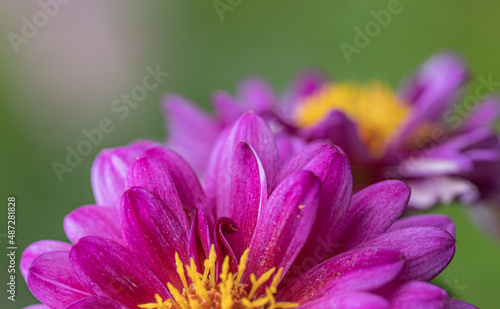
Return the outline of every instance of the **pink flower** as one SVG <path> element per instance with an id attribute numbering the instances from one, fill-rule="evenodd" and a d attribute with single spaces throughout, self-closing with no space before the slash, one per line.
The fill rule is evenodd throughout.
<path id="1" fill-rule="evenodd" d="M 402 182 L 391 180 L 375 184 L 352 195 L 352 176 L 348 159 L 342 150 L 327 143 L 314 143 L 290 159 L 282 168 L 273 134 L 266 121 L 255 113 L 246 113 L 228 130 L 219 136 L 209 160 L 204 187 L 186 161 L 169 149 L 144 147 L 139 153 L 136 145 L 102 152 L 94 163 L 92 179 L 98 205 L 84 206 L 70 213 L 64 220 L 65 231 L 72 244 L 54 241 L 41 241 L 30 245 L 23 254 L 21 267 L 32 293 L 49 308 L 89 309 L 94 308 L 379 308 L 475 308 L 471 305 L 450 298 L 445 291 L 427 282 L 442 271 L 452 259 L 455 249 L 454 228 L 450 218 L 438 215 L 427 215 L 398 220 L 409 199 L 410 189 Z"/>
<path id="2" fill-rule="evenodd" d="M 286 163 L 291 157 L 311 142 L 327 140 L 339 146 L 346 152 L 353 167 L 356 190 L 385 179 L 399 179 L 404 181 L 413 189 L 409 207 L 424 209 L 440 203 L 449 203 L 456 200 L 477 206 L 490 206 L 470 208 L 483 218 L 497 214 L 500 200 L 500 182 L 497 176 L 500 172 L 500 144 L 497 134 L 489 127 L 499 114 L 500 106 L 497 98 L 487 95 L 493 86 L 487 84 L 478 86 L 482 97 L 466 98 L 464 104 L 455 106 L 470 74 L 460 58 L 452 54 L 438 54 L 427 60 L 417 72 L 405 81 L 397 94 L 382 82 L 373 82 L 365 85 L 337 82 L 329 82 L 320 74 L 313 72 L 304 72 L 292 83 L 284 95 L 278 97 L 267 83 L 257 78 L 249 78 L 239 85 L 235 96 L 220 91 L 215 93 L 211 102 L 216 115 L 207 115 L 186 100 L 176 95 L 167 96 L 164 103 L 169 135 L 167 145 L 181 154 L 191 163 L 200 175 L 204 174 L 207 161 L 202 159 L 214 146 L 218 134 L 227 130 L 241 114 L 249 110 L 256 112 L 268 122 L 274 134 L 282 163 Z"/>

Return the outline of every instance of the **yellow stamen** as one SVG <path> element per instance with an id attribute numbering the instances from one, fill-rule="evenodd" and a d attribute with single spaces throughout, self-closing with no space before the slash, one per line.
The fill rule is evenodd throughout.
<path id="1" fill-rule="evenodd" d="M 409 112 L 409 107 L 387 86 L 378 82 L 374 82 L 365 86 L 361 86 L 349 83 L 343 83 L 326 86 L 315 95 L 308 98 L 296 109 L 297 125 L 301 127 L 307 127 L 315 124 L 320 121 L 330 113 L 330 111 L 337 110 L 342 112 L 354 122 L 362 139 L 365 143 L 373 155 L 378 156 L 382 155 L 390 138 L 394 136 Z"/>
<path id="2" fill-rule="evenodd" d="M 211 249 L 209 256 L 209 259 L 205 260 L 204 262 L 204 266 L 205 268 L 202 283 L 205 284 L 209 274 L 211 270 L 215 271 L 215 263 L 216 257 L 214 244 L 213 246 L 212 244 Z M 215 284 L 215 275 L 213 272 L 211 275 L 211 283 L 213 287 Z"/>
<path id="3" fill-rule="evenodd" d="M 183 309 L 189 309 L 188 303 L 185 298 L 181 294 L 175 287 L 173 287 L 171 283 L 167 283 L 167 287 L 170 293 L 174 299 L 177 304 Z"/>
<path id="4" fill-rule="evenodd" d="M 268 280 L 274 272 L 276 268 L 272 268 L 266 272 L 257 280 L 254 274 L 251 274 L 250 279 L 253 285 L 248 297 L 251 300 L 254 294 L 261 285 Z"/>
<path id="5" fill-rule="evenodd" d="M 155 294 L 155 299 L 157 303 L 152 303 L 140 305 L 138 307 L 142 308 L 151 309 L 168 309 L 172 308 L 171 299 L 167 299 L 166 301 L 163 301 L 162 297 L 158 294 Z"/>
<path id="6" fill-rule="evenodd" d="M 176 267 L 177 273 L 178 273 L 183 285 L 184 289 L 188 295 L 191 295 L 189 289 L 189 285 L 188 287 L 187 281 L 185 276 L 184 267 L 181 261 L 177 252 L 175 253 Z"/>
<path id="7" fill-rule="evenodd" d="M 172 298 L 164 301 L 158 294 L 155 294 L 156 303 L 151 303 L 139 305 L 138 308 L 149 309 L 207 309 L 211 308 L 230 309 L 238 308 L 255 309 L 271 309 L 294 308 L 298 306 L 298 303 L 276 302 L 274 296 L 277 292 L 277 287 L 281 279 L 283 268 L 281 268 L 275 273 L 275 268 L 270 269 L 257 279 L 254 274 L 250 274 L 251 288 L 248 294 L 248 285 L 241 282 L 248 259 L 249 249 L 245 250 L 239 262 L 237 275 L 229 272 L 229 258 L 227 255 L 223 261 L 217 285 L 215 282 L 216 254 L 214 245 L 212 244 L 209 258 L 204 261 L 204 267 L 203 274 L 199 273 L 194 259 L 190 258 L 190 265 L 183 265 L 177 253 L 175 254 L 176 268 L 183 285 L 182 293 L 170 283 L 166 284 Z M 275 274 L 270 285 L 265 288 L 265 295 L 258 292 L 259 288 L 270 279 Z M 188 284 L 188 277 L 192 283 Z"/>
<path id="8" fill-rule="evenodd" d="M 202 282 L 198 275 L 196 266 L 193 259 L 191 259 L 191 266 L 186 266 L 187 272 L 188 270 L 188 275 L 191 279 L 193 283 L 193 287 L 196 293 L 201 299 L 205 301 L 209 304 L 211 305 L 212 302 L 205 285 Z"/>
<path id="9" fill-rule="evenodd" d="M 246 267 L 247 259 L 248 261 L 249 248 L 247 248 L 241 257 L 240 262 L 238 268 L 238 272 L 234 288 L 235 290 L 239 287 L 243 273 Z"/>
<path id="10" fill-rule="evenodd" d="M 283 269 L 283 267 L 281 267 L 278 271 L 274 277 L 272 282 L 270 286 L 271 292 L 273 293 L 277 293 L 277 286 L 281 278 L 282 273 Z"/>
<path id="11" fill-rule="evenodd" d="M 209 256 L 210 264 L 210 278 L 211 286 L 215 286 L 215 264 L 216 258 L 215 247 L 212 243 L 210 254 Z"/>
<path id="12" fill-rule="evenodd" d="M 194 299 L 189 299 L 189 305 L 190 305 L 192 309 L 203 309 L 203 308 L 199 302 Z"/>

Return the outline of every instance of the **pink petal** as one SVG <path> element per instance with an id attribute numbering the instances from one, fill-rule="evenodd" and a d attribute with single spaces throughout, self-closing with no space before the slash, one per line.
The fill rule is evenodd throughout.
<path id="1" fill-rule="evenodd" d="M 299 171 L 285 179 L 273 192 L 260 215 L 251 241 L 248 262 L 244 277 L 247 283 L 250 274 L 255 274 L 257 278 L 272 267 L 278 268 L 283 267 L 283 274 L 286 273 L 304 245 L 311 231 L 317 213 L 321 184 L 318 178 L 312 173 L 308 171 Z"/>
<path id="2" fill-rule="evenodd" d="M 296 302 L 303 304 L 321 297 L 325 295 L 345 293 L 346 292 L 360 292 L 373 290 L 382 286 L 397 276 L 403 267 L 404 263 L 404 258 L 399 251 L 371 248 L 355 250 L 333 257 L 318 265 L 289 283 L 277 294 L 276 299 L 280 301 Z"/>
<path id="3" fill-rule="evenodd" d="M 357 193 L 353 196 L 343 229 L 344 231 L 342 237 L 339 241 L 342 246 L 342 250 L 347 250 L 366 240 L 373 238 L 386 231 L 402 213 L 406 206 L 410 196 L 410 188 L 402 182 L 395 180 L 387 180 L 389 181 L 380 182 L 368 187 Z"/>
<path id="4" fill-rule="evenodd" d="M 23 277 L 27 282 L 28 269 L 31 265 L 34 259 L 41 255 L 41 254 L 53 251 L 62 251 L 69 252 L 71 249 L 71 244 L 64 242 L 52 240 L 43 240 L 32 243 L 28 246 L 24 251 L 21 257 L 20 264 L 20 270 Z"/>
<path id="5" fill-rule="evenodd" d="M 231 164 L 233 160 L 233 156 L 237 146 L 242 141 L 247 141 L 253 148 L 261 161 L 268 183 L 268 189 L 279 171 L 279 156 L 274 139 L 273 134 L 265 120 L 253 112 L 248 112 L 240 117 L 230 129 L 220 136 L 210 156 L 205 181 L 205 187 L 209 200 L 210 209 L 217 209 L 217 217 L 230 215 L 229 200 L 230 202 L 230 188 Z"/>
<path id="6" fill-rule="evenodd" d="M 80 283 L 77 276 L 73 271 L 70 261 L 68 252 L 60 251 L 55 251 L 42 254 L 35 259 L 31 265 L 28 272 L 28 285 L 31 291 L 36 298 L 47 306 L 54 308 L 62 308 L 78 300 L 90 296 L 86 290 Z"/>
<path id="7" fill-rule="evenodd" d="M 294 155 L 305 149 L 307 146 L 307 142 L 303 139 L 298 136 L 290 134 L 286 132 L 282 132 L 275 134 L 275 138 L 278 151 L 279 152 L 281 165 L 283 166 L 288 163 L 290 159 L 292 159 Z"/>
<path id="8" fill-rule="evenodd" d="M 155 302 L 155 293 L 159 294 L 162 298 L 169 298 L 170 295 L 164 286 L 148 267 L 144 265 L 139 257 L 117 243 L 103 238 L 89 236 L 81 239 L 78 243 L 74 245 L 70 253 L 70 257 L 75 273 L 84 287 L 94 295 L 102 296 L 106 296 L 130 308 L 135 308 L 140 304 Z"/>
<path id="9" fill-rule="evenodd" d="M 71 242 L 76 243 L 81 238 L 87 236 L 98 236 L 110 239 L 122 244 L 124 243 L 119 218 L 119 211 L 114 208 L 91 205 L 78 208 L 66 216 L 63 224 L 66 235 Z"/>
<path id="10" fill-rule="evenodd" d="M 216 114 L 218 119 L 220 119 L 225 126 L 231 126 L 243 112 L 244 108 L 237 103 L 230 94 L 224 91 L 217 91 L 212 97 L 212 105 Z"/>
<path id="11" fill-rule="evenodd" d="M 244 80 L 239 84 L 238 91 L 238 102 L 242 106 L 244 110 L 251 110 L 257 113 L 261 113 L 272 110 L 276 99 L 275 98 L 274 92 L 267 82 L 259 78 L 251 77 Z"/>
<path id="12" fill-rule="evenodd" d="M 91 171 L 91 180 L 96 204 L 103 206 L 111 206 L 118 207 L 120 199 L 125 189 L 125 179 L 128 169 L 133 162 L 140 157 L 144 151 L 150 148 L 158 146 L 158 143 L 151 141 L 137 141 L 127 146 L 110 149 L 106 149 L 100 152 L 93 163 Z"/>
<path id="13" fill-rule="evenodd" d="M 319 308 L 326 309 L 342 309 L 346 308 L 353 309 L 387 309 L 391 308 L 388 302 L 383 298 L 379 296 L 373 294 L 358 292 L 351 292 L 335 295 L 328 295 L 320 298 L 311 302 L 306 303 L 298 307 L 298 309 L 315 309 Z"/>
<path id="14" fill-rule="evenodd" d="M 318 143 L 307 148 L 295 156 L 282 170 L 278 176 L 276 182 L 277 183 L 286 175 L 297 170 L 306 170 L 315 173 L 321 181 L 321 194 L 318 214 L 314 223 L 314 227 L 303 249 L 295 261 L 291 271 L 287 276 L 297 276 L 318 264 L 328 255 L 332 254 L 332 246 L 337 245 L 337 237 L 339 233 L 349 206 L 349 202 L 351 198 L 352 186 L 352 176 L 348 159 L 342 151 L 337 147 L 322 143 Z"/>
<path id="15" fill-rule="evenodd" d="M 200 269 L 204 267 L 204 260 L 209 257 L 210 247 L 213 242 L 211 237 L 207 219 L 205 215 L 202 207 L 199 207 L 199 211 L 195 210 L 192 220 L 191 229 L 189 237 L 189 248 L 188 246 L 189 257 L 194 259 Z"/>
<path id="16" fill-rule="evenodd" d="M 175 253 L 178 253 L 180 258 L 184 263 L 188 263 L 188 238 L 189 232 L 181 225 L 172 211 L 157 197 L 144 188 L 136 187 L 132 187 L 125 192 L 122 199 L 121 211 L 120 213 L 124 236 L 131 251 L 147 265 L 158 277 L 164 283 L 170 282 L 177 286 L 183 286 L 176 271 L 175 257 Z"/>
<path id="17" fill-rule="evenodd" d="M 479 196 L 478 188 L 472 183 L 464 178 L 444 175 L 442 176 L 430 177 L 418 179 L 412 179 L 407 181 L 408 185 L 412 188 L 412 194 L 408 204 L 410 208 L 415 208 L 419 210 L 427 209 L 439 203 L 443 203 L 445 204 L 453 202 L 455 200 L 459 200 L 464 203 L 471 203 L 477 200 Z"/>
<path id="18" fill-rule="evenodd" d="M 219 274 L 222 269 L 222 263 L 225 258 L 229 256 L 229 271 L 234 274 L 238 271 L 238 261 L 231 247 L 226 239 L 226 236 L 237 231 L 234 221 L 228 218 L 219 218 L 216 222 L 214 230 L 214 240 L 216 253 L 217 257 L 221 257 L 217 260 L 216 269 L 216 273 Z"/>
<path id="19" fill-rule="evenodd" d="M 397 309 L 416 308 L 427 308 L 431 309 L 434 308 L 439 309 L 444 308 L 445 303 L 449 298 L 446 291 L 434 285 L 424 282 L 414 281 L 403 284 L 393 291 L 388 297 L 391 302 L 391 308 Z"/>
<path id="20" fill-rule="evenodd" d="M 498 118 L 500 114 L 500 102 L 498 97 L 489 97 L 480 103 L 479 107 L 473 112 L 465 122 L 463 126 L 463 130 L 471 130 L 482 127 L 488 126 L 494 123 Z"/>
<path id="21" fill-rule="evenodd" d="M 402 280 L 414 280 L 429 281 L 441 272 L 449 263 L 453 257 L 455 250 L 455 238 L 441 228 L 433 227 L 408 227 L 410 228 L 399 229 L 385 233 L 373 239 L 367 241 L 357 246 L 357 248 L 386 248 L 400 251 L 405 256 L 406 260 L 405 266 L 399 277 Z"/>
<path id="22" fill-rule="evenodd" d="M 342 112 L 337 110 L 333 110 L 319 123 L 313 126 L 304 128 L 299 131 L 299 135 L 310 140 L 321 140 L 326 139 L 339 146 L 346 153 L 353 164 L 367 164 L 371 159 L 369 152 L 361 138 L 357 129 L 357 125 Z"/>
<path id="23" fill-rule="evenodd" d="M 404 101 L 412 105 L 412 116 L 403 127 L 395 142 L 398 143 L 404 140 L 407 136 L 415 131 L 423 123 L 441 121 L 443 117 L 443 112 L 457 99 L 461 89 L 464 84 L 469 78 L 470 72 L 459 56 L 449 53 L 441 53 L 435 55 L 427 60 L 413 77 L 412 76 L 406 84 L 402 86 L 400 93 Z"/>
<path id="24" fill-rule="evenodd" d="M 129 308 L 112 299 L 107 297 L 97 296 L 92 296 L 81 300 L 70 305 L 63 309 L 104 309 L 102 308 L 111 309 L 127 309 Z"/>
<path id="25" fill-rule="evenodd" d="M 449 233 L 453 236 L 455 236 L 455 228 L 453 220 L 449 217 L 445 215 L 437 214 L 429 214 L 427 215 L 419 215 L 407 217 L 396 220 L 388 230 L 389 231 L 410 227 L 423 226 L 432 226 L 436 227 L 441 228 Z"/>
<path id="26" fill-rule="evenodd" d="M 449 299 L 444 309 L 477 309 L 479 308 L 473 305 L 459 300 L 453 299 Z"/>
<path id="27" fill-rule="evenodd" d="M 294 106 L 301 103 L 301 99 L 302 100 L 314 94 L 321 89 L 326 80 L 322 73 L 311 69 L 300 71 L 292 82 L 289 88 L 285 93 L 283 100 L 283 104 L 290 105 Z"/>
<path id="28" fill-rule="evenodd" d="M 167 131 L 169 135 L 167 146 L 177 152 L 191 164 L 198 173 L 203 173 L 205 169 L 206 158 L 206 154 L 210 152 L 220 130 L 219 126 L 214 119 L 207 115 L 193 103 L 184 98 L 174 94 L 170 94 L 165 97 L 163 107 L 166 121 Z"/>
<path id="29" fill-rule="evenodd" d="M 34 304 L 36 305 L 32 305 L 25 307 L 21 308 L 23 309 L 51 309 L 51 308 L 42 304 Z"/>
<path id="30" fill-rule="evenodd" d="M 160 161 L 152 157 L 143 157 L 143 158 L 136 160 L 129 169 L 126 184 L 127 188 L 134 187 L 141 187 L 146 189 L 158 197 L 164 203 L 177 219 L 178 222 L 182 225 L 183 229 L 187 231 L 189 228 L 185 212 L 174 183 L 168 171 Z"/>
<path id="31" fill-rule="evenodd" d="M 154 148 L 145 152 L 144 155 L 153 157 L 159 160 L 167 169 L 174 183 L 179 196 L 187 214 L 196 209 L 199 204 L 204 205 L 206 204 L 206 197 L 197 175 L 187 161 L 183 159 L 180 155 L 166 148 Z"/>
<path id="32" fill-rule="evenodd" d="M 267 200 L 267 180 L 261 163 L 255 152 L 249 144 L 245 142 L 240 142 L 237 147 L 233 159 L 231 179 L 231 189 L 230 216 L 234 221 L 237 227 L 238 232 L 228 237 L 237 258 L 241 257 L 243 253 L 249 246 L 260 213 Z"/>

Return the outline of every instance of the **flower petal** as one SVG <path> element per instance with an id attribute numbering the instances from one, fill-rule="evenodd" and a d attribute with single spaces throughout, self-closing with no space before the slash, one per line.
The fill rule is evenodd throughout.
<path id="1" fill-rule="evenodd" d="M 242 141 L 247 141 L 253 148 L 260 159 L 267 178 L 269 190 L 271 184 L 278 173 L 280 163 L 279 156 L 273 135 L 267 123 L 259 116 L 252 112 L 248 112 L 241 116 L 231 128 L 220 136 L 210 156 L 205 181 L 205 190 L 209 199 L 209 205 L 210 209 L 217 209 L 216 217 L 229 216 L 230 214 L 229 202 L 230 198 L 230 187 L 231 165 L 236 147 Z"/>
<path id="2" fill-rule="evenodd" d="M 216 91 L 212 97 L 212 105 L 217 116 L 217 118 L 221 120 L 224 126 L 231 126 L 243 112 L 244 109 L 240 106 L 230 94 L 224 91 Z"/>
<path id="3" fill-rule="evenodd" d="M 297 171 L 302 170 L 304 166 L 319 155 L 334 148 L 331 144 L 324 142 L 317 142 L 312 144 L 294 156 L 287 164 L 283 166 L 276 178 L 274 182 L 273 189 L 286 178 Z"/>
<path id="4" fill-rule="evenodd" d="M 429 281 L 441 272 L 449 263 L 453 257 L 455 250 L 455 238 L 439 227 L 425 227 L 412 227 L 395 230 L 391 232 L 385 233 L 375 238 L 358 245 L 356 248 L 362 248 L 366 247 L 377 248 L 386 248 L 400 251 L 405 256 L 406 260 L 405 266 L 398 278 L 402 280 L 414 280 Z"/>
<path id="5" fill-rule="evenodd" d="M 168 208 L 177 219 L 177 221 L 181 224 L 183 229 L 187 231 L 189 228 L 185 212 L 174 183 L 168 171 L 160 161 L 152 157 L 143 157 L 143 158 L 136 160 L 129 169 L 126 182 L 127 188 L 134 187 L 141 187 L 146 189 L 157 196 Z"/>
<path id="6" fill-rule="evenodd" d="M 188 238 L 188 231 L 181 225 L 172 211 L 157 197 L 144 188 L 136 187 L 132 187 L 125 192 L 122 199 L 121 214 L 120 212 L 124 236 L 130 249 L 155 273 L 162 282 L 170 282 L 175 286 L 183 286 L 176 271 L 175 257 L 175 253 L 178 253 L 180 258 L 184 263 L 188 263 L 188 252 L 187 248 Z"/>
<path id="7" fill-rule="evenodd" d="M 445 99 L 451 99 L 456 90 L 467 80 L 470 74 L 462 59 L 458 55 L 447 52 L 441 52 L 427 59 L 415 74 L 407 82 L 400 90 L 400 94 L 407 102 L 420 107 L 432 108 L 433 103 L 442 101 Z"/>
<path id="8" fill-rule="evenodd" d="M 412 188 L 412 193 L 408 205 L 413 208 L 420 209 L 426 209 L 435 205 L 438 203 L 450 203 L 457 199 L 465 203 L 471 203 L 478 199 L 478 188 L 472 183 L 460 177 L 446 176 L 442 176 L 440 177 L 431 177 L 423 179 L 416 179 L 407 181 L 408 185 Z"/>
<path id="9" fill-rule="evenodd" d="M 51 309 L 51 308 L 45 305 L 41 304 L 33 304 L 35 305 L 26 306 L 28 307 L 24 307 L 21 309 Z"/>
<path id="10" fill-rule="evenodd" d="M 406 206 L 410 196 L 410 189 L 407 185 L 400 181 L 394 180 L 387 180 L 370 186 L 357 193 L 353 196 L 344 226 L 342 238 L 338 241 L 341 245 L 341 250 L 347 250 L 366 240 L 374 237 L 386 231 L 402 213 Z"/>
<path id="11" fill-rule="evenodd" d="M 175 185 L 178 194 L 183 204 L 185 209 L 188 214 L 193 210 L 196 209 L 198 204 L 205 205 L 206 203 L 206 197 L 197 175 L 187 161 L 186 161 L 178 154 L 166 148 L 154 148 L 145 152 L 144 155 L 153 157 L 159 160 L 167 169 Z"/>
<path id="12" fill-rule="evenodd" d="M 294 107 L 298 104 L 300 104 L 301 100 L 315 94 L 318 90 L 319 91 L 325 82 L 326 78 L 319 71 L 309 69 L 299 72 L 286 92 L 282 100 L 284 105 L 290 105 Z"/>
<path id="13" fill-rule="evenodd" d="M 273 267 L 279 268 L 283 266 L 283 275 L 286 273 L 304 245 L 311 231 L 317 213 L 321 186 L 319 179 L 310 171 L 299 171 L 286 178 L 272 193 L 266 205 L 261 212 L 250 244 L 248 262 L 244 277 L 246 282 L 250 282 L 248 279 L 251 273 L 258 277 L 268 270 Z"/>
<path id="14" fill-rule="evenodd" d="M 213 242 L 211 241 L 210 232 L 207 219 L 205 215 L 202 207 L 199 207 L 199 211 L 196 209 L 192 218 L 191 229 L 189 237 L 189 245 L 188 249 L 189 257 L 194 259 L 197 265 L 200 269 L 204 267 L 204 260 L 208 258 L 210 251 L 210 247 Z"/>
<path id="15" fill-rule="evenodd" d="M 23 251 L 20 262 L 20 271 L 26 282 L 27 280 L 28 270 L 32 263 L 35 258 L 44 253 L 55 251 L 64 251 L 69 252 L 71 249 L 71 244 L 64 242 L 52 240 L 41 240 L 31 244 Z"/>
<path id="16" fill-rule="evenodd" d="M 241 257 L 244 251 L 249 247 L 256 224 L 260 213 L 267 200 L 267 180 L 261 163 L 255 152 L 247 142 L 240 142 L 237 147 L 233 159 L 231 178 L 230 218 L 234 221 L 237 227 L 237 233 L 231 235 L 227 238 L 231 244 L 237 258 Z"/>
<path id="17" fill-rule="evenodd" d="M 344 222 L 344 219 L 348 209 L 352 191 L 352 176 L 349 162 L 345 154 L 337 147 L 322 143 L 318 143 L 307 148 L 292 159 L 282 171 L 277 178 L 277 182 L 281 180 L 283 176 L 296 170 L 305 170 L 310 171 L 316 174 L 322 183 L 320 201 L 318 211 L 314 224 L 314 228 L 311 232 L 305 245 L 296 259 L 292 268 L 293 272 L 289 273 L 288 276 L 297 276 L 319 263 L 327 256 L 331 255 L 333 246 L 337 243 L 337 237 Z M 307 261 L 307 268 L 304 267 L 304 261 Z"/>
<path id="18" fill-rule="evenodd" d="M 449 217 L 445 215 L 437 214 L 428 214 L 426 215 L 419 215 L 408 217 L 403 218 L 396 220 L 388 230 L 389 231 L 410 227 L 423 226 L 432 226 L 440 228 L 455 236 L 455 226 L 453 220 Z"/>
<path id="19" fill-rule="evenodd" d="M 400 94 L 404 100 L 412 105 L 412 116 L 403 127 L 395 142 L 401 142 L 410 134 L 416 130 L 423 123 L 440 121 L 444 111 L 456 100 L 463 85 L 468 79 L 470 74 L 468 69 L 460 58 L 456 55 L 449 53 L 440 53 L 428 59 L 414 76 L 404 85 L 401 88 Z"/>
<path id="20" fill-rule="evenodd" d="M 323 120 L 316 125 L 299 130 L 299 134 L 305 138 L 311 140 L 319 140 L 326 139 L 331 141 L 345 151 L 352 163 L 364 164 L 370 161 L 370 155 L 357 130 L 357 125 L 346 116 L 342 111 L 334 110 L 327 115 Z"/>
<path id="21" fill-rule="evenodd" d="M 47 306 L 54 308 L 62 308 L 80 299 L 90 296 L 89 294 L 79 281 L 77 276 L 73 271 L 69 258 L 69 253 L 64 251 L 54 251 L 42 254 L 35 259 L 31 265 L 28 272 L 28 285 L 31 291 L 36 298 Z"/>
<path id="22" fill-rule="evenodd" d="M 395 173 L 396 177 L 409 179 L 414 178 L 428 178 L 434 176 L 439 176 L 445 174 L 459 174 L 471 171 L 474 167 L 471 158 L 463 153 L 455 152 L 456 151 L 443 153 L 438 157 L 435 149 L 432 157 L 419 157 L 424 154 L 420 148 L 412 151 L 409 157 L 403 161 L 396 167 L 390 171 Z"/>
<path id="23" fill-rule="evenodd" d="M 159 294 L 162 298 L 169 298 L 170 295 L 163 284 L 159 280 L 152 271 L 143 264 L 138 256 L 116 242 L 102 238 L 90 236 L 80 239 L 78 243 L 74 245 L 70 253 L 70 257 L 75 273 L 84 287 L 94 295 L 102 296 L 106 296 L 130 308 L 135 308 L 140 304 L 150 303 L 155 301 L 155 293 Z"/>
<path id="24" fill-rule="evenodd" d="M 473 305 L 459 300 L 453 299 L 450 298 L 447 303 L 445 307 L 445 309 L 477 309 L 479 308 Z"/>
<path id="25" fill-rule="evenodd" d="M 391 308 L 397 309 L 416 308 L 420 308 L 439 309 L 444 308 L 445 304 L 449 297 L 446 291 L 432 284 L 424 282 L 414 281 L 403 284 L 390 293 L 392 294 L 387 296 L 391 303 Z"/>
<path id="26" fill-rule="evenodd" d="M 322 185 L 320 205 L 315 225 L 317 234 L 337 234 L 339 229 L 335 226 L 342 224 L 348 209 L 352 191 L 352 175 L 349 162 L 347 157 L 340 148 L 322 143 L 318 143 L 307 148 L 303 151 L 295 156 L 280 173 L 277 178 L 276 185 L 285 177 L 298 170 L 305 170 L 313 172 L 320 180 Z M 315 234 L 309 238 L 315 238 Z"/>
<path id="27" fill-rule="evenodd" d="M 63 224 L 65 232 L 68 238 L 72 243 L 76 243 L 81 238 L 87 236 L 98 236 L 110 239 L 122 244 L 124 243 L 119 218 L 119 211 L 115 208 L 91 205 L 78 208 L 66 216 Z"/>
<path id="28" fill-rule="evenodd" d="M 320 298 L 311 302 L 306 303 L 297 308 L 300 309 L 314 309 L 318 308 L 327 309 L 348 309 L 389 309 L 390 307 L 388 302 L 383 298 L 379 296 L 372 294 L 360 292 L 352 292 L 335 295 L 328 295 Z"/>
<path id="29" fill-rule="evenodd" d="M 292 135 L 286 132 L 282 132 L 278 133 L 275 133 L 275 138 L 278 151 L 279 152 L 281 165 L 283 166 L 288 163 L 290 159 L 292 159 L 294 155 L 304 150 L 307 146 L 307 142 L 303 139 L 298 136 Z"/>
<path id="30" fill-rule="evenodd" d="M 118 207 L 120 199 L 125 189 L 125 179 L 129 166 L 146 150 L 153 147 L 157 147 L 158 143 L 151 141 L 137 141 L 127 146 L 110 149 L 105 149 L 99 153 L 93 163 L 91 171 L 91 182 L 96 204 L 103 206 L 113 206 Z"/>
<path id="31" fill-rule="evenodd" d="M 473 112 L 465 122 L 462 129 L 467 130 L 471 130 L 490 125 L 496 121 L 500 115 L 500 99 L 497 97 L 489 97 L 480 103 L 479 107 Z"/>
<path id="32" fill-rule="evenodd" d="M 404 258 L 400 252 L 392 250 L 373 248 L 366 248 L 368 249 L 355 250 L 339 255 L 333 257 L 318 265 L 284 286 L 284 288 L 277 294 L 276 299 L 282 301 L 296 302 L 303 304 L 328 294 L 334 294 L 346 292 L 360 292 L 373 290 L 382 286 L 396 277 L 403 267 L 404 263 Z"/>
<path id="33" fill-rule="evenodd" d="M 92 296 L 81 300 L 70 305 L 63 309 L 100 309 L 104 308 L 109 309 L 127 309 L 129 308 L 121 304 L 110 298 L 101 296 Z"/>
<path id="34" fill-rule="evenodd" d="M 237 228 L 233 220 L 224 217 L 218 219 L 215 225 L 214 232 L 214 240 L 216 253 L 216 257 L 217 256 L 222 258 L 217 259 L 216 270 L 216 274 L 220 274 L 222 267 L 223 257 L 229 257 L 229 271 L 234 274 L 238 272 L 238 261 L 231 247 L 226 239 L 226 236 L 236 232 Z"/>
<path id="35" fill-rule="evenodd" d="M 182 157 L 186 159 L 197 172 L 201 174 L 205 171 L 206 154 L 210 152 L 220 130 L 218 125 L 214 119 L 207 115 L 191 102 L 180 96 L 174 94 L 170 94 L 165 97 L 163 106 L 169 137 L 167 143 L 168 147 L 179 153 Z"/>
<path id="36" fill-rule="evenodd" d="M 255 77 L 249 77 L 244 80 L 239 84 L 238 91 L 238 98 L 237 100 L 244 110 L 252 110 L 257 113 L 261 113 L 272 110 L 275 102 L 275 95 L 273 90 L 267 82 L 259 78 Z"/>

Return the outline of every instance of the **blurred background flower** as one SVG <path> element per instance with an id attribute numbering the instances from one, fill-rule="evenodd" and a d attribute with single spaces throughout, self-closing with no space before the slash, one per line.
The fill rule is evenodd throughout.
<path id="1" fill-rule="evenodd" d="M 146 137 L 161 139 L 165 136 L 160 108 L 161 97 L 167 92 L 176 91 L 207 108 L 212 89 L 234 89 L 241 78 L 249 74 L 263 75 L 282 92 L 293 74 L 303 67 L 318 67 L 337 80 L 352 80 L 362 83 L 375 78 L 389 82 L 393 89 L 399 85 L 400 78 L 417 67 L 419 63 L 437 51 L 448 48 L 460 51 L 475 74 L 500 80 L 500 58 L 491 56 L 500 53 L 498 3 L 488 2 L 478 5 L 465 0 L 437 2 L 433 1 L 383 0 L 363 2 L 317 0 L 313 3 L 295 0 L 259 1 L 215 1 L 227 6 L 214 6 L 213 0 L 200 3 L 175 1 L 155 2 L 66 0 L 58 12 L 45 23 L 42 14 L 37 14 L 39 31 L 15 52 L 9 32 L 21 36 L 25 18 L 31 20 L 42 8 L 38 1 L 7 0 L 0 4 L 0 28 L 2 36 L 0 58 L 3 73 L 0 78 L 0 135 L 2 139 L 1 163 L 3 196 L 15 195 L 17 199 L 17 236 L 19 250 L 38 239 L 65 239 L 60 223 L 65 214 L 81 205 L 93 203 L 90 181 L 90 165 L 101 148 L 124 145 L 135 139 Z M 498 244 L 484 237 L 471 223 L 466 212 L 459 207 L 440 207 L 434 211 L 450 215 L 457 221 L 457 257 L 436 281 L 453 296 L 486 308 L 495 306 L 500 299 L 497 293 L 500 251 Z M 115 100 L 123 101 L 122 94 L 130 95 L 143 81 L 148 66 L 154 69 L 159 66 L 168 76 L 134 108 L 131 102 L 129 116 L 122 120 L 111 108 Z M 115 129 L 105 134 L 75 166 L 67 166 L 68 146 L 76 151 L 78 143 L 88 138 L 81 131 L 97 129 L 105 118 L 110 119 Z M 18 275 L 16 308 L 35 302 Z M 52 162 L 64 164 L 71 170 L 58 179 Z M 469 90 L 471 94 L 479 82 L 473 75 Z M 12 308 L 12 304 L 2 297 L 0 307 Z M 0 236 L 5 236 L 6 222 L 0 222 Z M 1 254 L 0 265 L 7 265 L 6 255 Z"/>
<path id="2" fill-rule="evenodd" d="M 354 171 L 354 187 L 358 190 L 369 184 L 388 179 L 401 179 L 413 188 L 408 206 L 412 210 L 425 210 L 443 203 L 448 204 L 456 200 L 466 205 L 478 221 L 479 226 L 496 237 L 500 237 L 500 218 L 494 219 L 500 211 L 500 137 L 498 132 L 492 128 L 500 113 L 500 102 L 498 98 L 499 82 L 492 80 L 492 75 L 476 78 L 482 83 L 474 89 L 474 95 L 459 99 L 464 84 L 469 80 L 471 74 L 459 56 L 449 52 L 435 54 L 404 82 L 397 94 L 381 81 L 373 81 L 365 85 L 339 81 L 329 81 L 320 73 L 312 70 L 299 73 L 284 94 L 276 94 L 270 85 L 263 79 L 252 77 L 246 79 L 239 84 L 235 96 L 225 91 L 217 91 L 212 97 L 213 114 L 205 113 L 193 103 L 176 94 L 168 95 L 163 102 L 168 133 L 167 146 L 186 157 L 203 178 L 208 161 L 204 160 L 205 154 L 217 148 L 216 138 L 218 133 L 227 131 L 238 116 L 249 110 L 260 114 L 269 124 L 276 139 L 282 165 L 309 143 L 327 140 L 341 147 L 347 154 Z"/>

